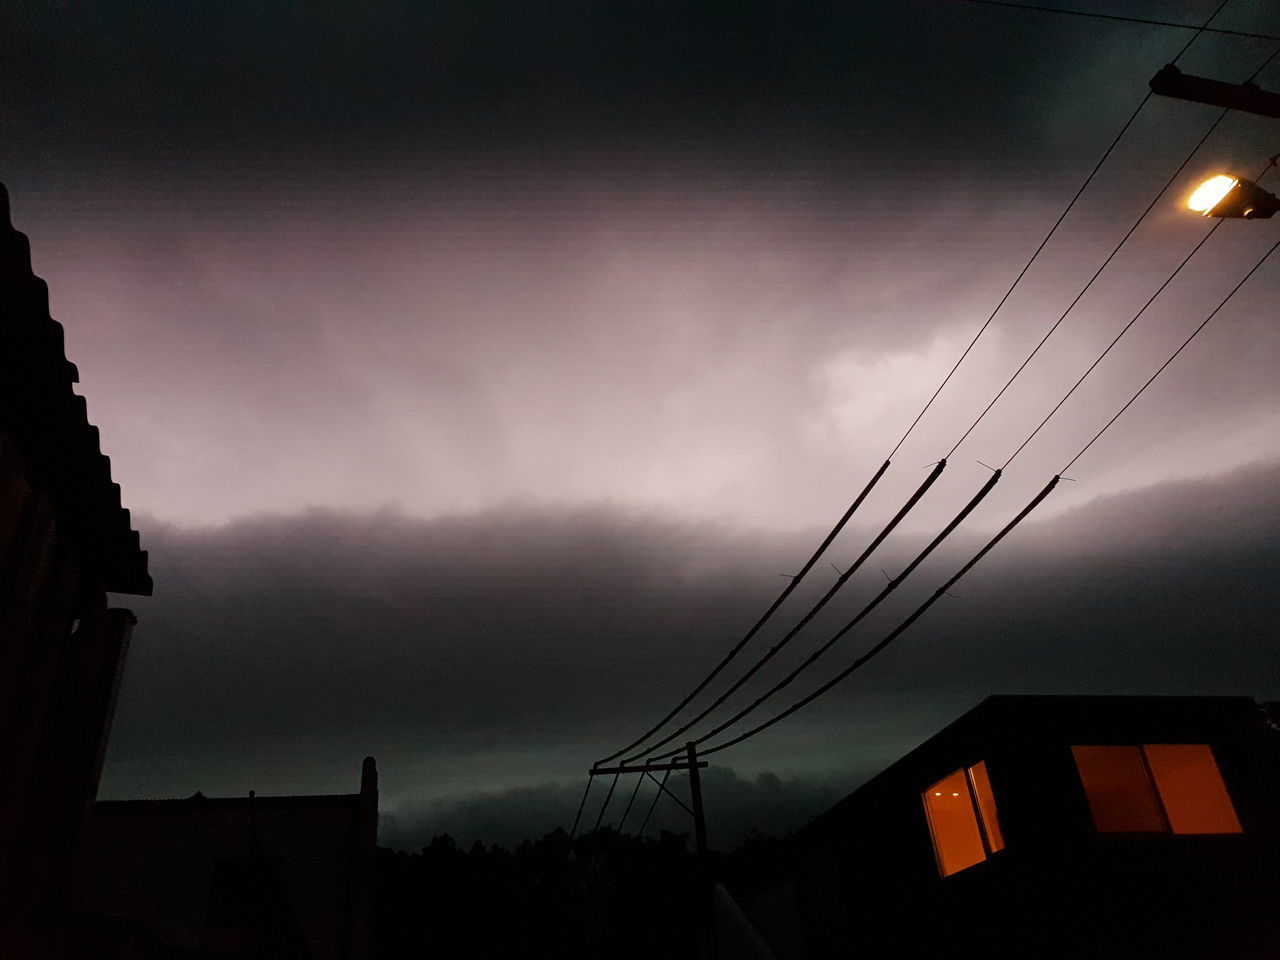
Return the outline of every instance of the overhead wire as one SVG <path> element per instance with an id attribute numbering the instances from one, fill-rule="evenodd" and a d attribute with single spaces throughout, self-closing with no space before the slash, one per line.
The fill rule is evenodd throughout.
<path id="1" fill-rule="evenodd" d="M 601 806 L 594 826 L 593 831 L 599 831 L 605 813 L 608 807 L 619 779 L 621 773 L 619 770 L 614 776 L 607 793 Z"/>
<path id="2" fill-rule="evenodd" d="M 1059 317 L 1049 328 L 1004 384 L 955 443 L 946 456 L 951 457 L 976 428 L 1028 366 L 1054 333 L 1062 324 L 1132 236 L 1204 144 L 1215 131 L 1230 111 L 1224 108 L 1206 132 L 1123 236 Z"/>
<path id="3" fill-rule="evenodd" d="M 1217 11 L 1204 26 L 1144 18 L 1058 8 L 1032 4 L 1012 2 L 1008 0 L 952 0 L 978 5 L 1009 8 L 1079 17 L 1132 23 L 1195 31 L 1199 34 L 1207 32 L 1220 35 L 1254 39 L 1280 40 L 1280 36 L 1220 28 L 1211 28 L 1206 25 L 1217 15 Z"/>
<path id="4" fill-rule="evenodd" d="M 652 744 L 645 750 L 626 759 L 624 763 L 634 762 L 667 744 L 694 726 L 722 704 L 791 641 L 826 605 L 863 564 L 880 544 L 888 537 L 939 478 L 946 466 L 946 460 L 935 463 L 934 468 L 917 489 L 848 569 L 842 573 L 819 601 L 771 648 L 743 675 L 706 708 L 662 739 Z"/>
<path id="5" fill-rule="evenodd" d="M 594 780 L 594 777 L 588 777 L 586 785 L 569 835 L 571 840 L 575 837 L 578 829 L 587 798 Z"/>
<path id="6" fill-rule="evenodd" d="M 903 444 L 959 368 L 1008 300 L 1104 164 L 1153 95 L 1148 91 L 1101 157 L 1015 278 L 942 381 L 890 453 L 891 458 Z"/>
<path id="7" fill-rule="evenodd" d="M 635 786 L 616 828 L 620 835 L 623 829 L 624 824 L 632 808 L 639 790 L 640 786 L 643 781 L 643 774 L 637 776 Z"/>
<path id="8" fill-rule="evenodd" d="M 791 578 L 789 583 L 760 618 L 693 690 L 665 716 L 642 735 L 624 747 L 597 761 L 597 766 L 615 759 L 647 740 L 689 704 L 737 655 L 773 615 L 786 599 L 790 596 L 835 539 L 889 468 L 890 462 L 887 458 L 799 572 Z"/>
<path id="9" fill-rule="evenodd" d="M 716 735 L 753 712 L 788 686 L 827 652 L 837 642 L 901 585 L 920 564 L 932 553 L 989 494 L 1001 477 L 1001 471 L 996 470 L 981 488 L 944 528 L 909 564 L 898 576 L 890 580 L 888 584 L 851 619 L 823 644 L 817 648 L 786 676 L 729 719 L 692 741 L 695 746 Z M 658 755 L 652 759 L 664 759 L 672 753 Z"/>
<path id="10" fill-rule="evenodd" d="M 1206 233 L 1169 276 L 1161 284 L 1141 308 L 1127 323 L 1042 420 L 1018 446 L 1003 464 L 1006 470 L 1020 452 L 1033 440 L 1125 335 L 1216 231 L 1224 221 L 1218 220 Z"/>
<path id="11" fill-rule="evenodd" d="M 1098 432 L 1062 469 L 1062 473 L 1071 468 L 1128 409 L 1141 395 L 1186 348 L 1238 291 L 1280 246 L 1280 241 L 1276 241 L 1214 309 L 1196 328 L 1191 334 L 1161 365 L 1143 385 Z"/>
<path id="12" fill-rule="evenodd" d="M 666 782 L 670 775 L 672 769 L 668 768 L 664 773 L 663 780 L 659 783 L 658 788 L 638 831 L 637 836 L 643 836 L 644 832 L 658 802 L 662 795 Z"/>
<path id="13" fill-rule="evenodd" d="M 699 751 L 699 755 L 704 756 L 720 751 L 749 739 L 797 712 L 841 682 L 881 652 L 915 623 L 940 597 L 944 595 L 1052 492 L 1061 478 L 1055 475 L 1044 488 L 976 554 L 909 616 L 874 646 L 856 660 L 851 665 L 798 701 L 762 723 L 724 742 Z"/>

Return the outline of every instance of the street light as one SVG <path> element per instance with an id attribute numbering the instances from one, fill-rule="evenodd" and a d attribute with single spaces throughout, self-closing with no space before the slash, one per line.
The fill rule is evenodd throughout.
<path id="1" fill-rule="evenodd" d="M 1251 181 L 1226 175 L 1217 175 L 1203 182 L 1192 194 L 1188 200 L 1188 208 L 1207 217 L 1234 218 L 1269 218 L 1280 210 L 1280 199 Z"/>

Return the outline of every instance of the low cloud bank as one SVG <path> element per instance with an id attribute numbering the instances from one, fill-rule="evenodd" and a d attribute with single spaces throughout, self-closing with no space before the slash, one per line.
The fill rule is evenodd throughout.
<path id="1" fill-rule="evenodd" d="M 583 784 L 549 783 L 494 792 L 438 797 L 419 804 L 407 803 L 381 815 L 380 844 L 415 852 L 437 835 L 449 833 L 463 848 L 477 842 L 513 847 L 526 839 L 536 839 L 559 827 L 569 831 L 583 791 Z M 857 784 L 853 777 L 781 777 L 768 772 L 745 778 L 729 768 L 712 766 L 703 773 L 703 793 L 710 845 L 716 849 L 731 850 L 753 833 L 784 836 L 834 804 Z M 635 781 L 619 782 L 601 825 L 637 834 L 643 824 L 646 835 L 656 835 L 661 830 L 692 835 L 692 818 L 667 795 L 654 804 L 656 787 L 646 782 L 631 800 Z M 593 785 L 578 832 L 593 830 L 610 778 L 602 777 Z M 687 778 L 672 777 L 666 785 L 684 804 L 690 802 Z"/>
<path id="2" fill-rule="evenodd" d="M 819 533 L 780 535 L 599 508 L 556 512 L 514 509 L 466 517 L 423 521 L 392 513 L 263 517 L 196 532 L 143 523 L 157 581 L 157 598 L 135 604 L 141 619 L 128 660 L 103 786 L 104 797 L 352 791 L 365 753 L 380 759 L 388 841 L 414 844 L 433 831 L 508 843 L 570 822 L 589 763 L 631 739 L 670 708 L 750 625 L 817 541 Z M 1280 467 L 1269 464 L 1206 482 L 1171 484 L 1107 499 L 1020 529 L 869 666 L 795 717 L 718 758 L 742 773 L 723 793 L 748 799 L 721 819 L 785 829 L 805 797 L 835 797 L 788 777 L 824 778 L 850 786 L 992 693 L 1140 693 L 1280 695 L 1280 678 L 1270 669 L 1280 617 Z M 902 620 L 982 544 L 962 530 L 890 599 L 776 701 L 778 709 L 833 675 Z M 888 543 L 814 624 L 729 702 L 739 705 L 776 681 L 857 611 L 922 544 Z M 836 574 L 820 569 L 743 655 L 743 666 L 777 639 Z M 840 565 L 862 548 L 870 531 L 846 531 L 830 555 Z M 754 777 L 763 770 L 779 773 L 780 792 Z"/>

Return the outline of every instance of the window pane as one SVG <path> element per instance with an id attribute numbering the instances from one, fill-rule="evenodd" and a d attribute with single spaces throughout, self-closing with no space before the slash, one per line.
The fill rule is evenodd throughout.
<path id="1" fill-rule="evenodd" d="M 994 798 L 984 761 L 979 763 L 969 769 L 970 778 L 988 843 L 989 852 L 993 853 L 1004 849 L 1004 843 L 998 820 Z"/>
<path id="2" fill-rule="evenodd" d="M 961 768 L 924 791 L 923 797 L 941 876 L 948 876 L 986 859 L 968 787 L 965 771 Z"/>
<path id="3" fill-rule="evenodd" d="M 1098 832 L 1128 832 L 1161 831 L 1166 829 L 1138 746 L 1073 746 L 1072 749 Z"/>
<path id="4" fill-rule="evenodd" d="M 1209 746 L 1201 744 L 1160 744 L 1144 746 L 1152 774 L 1172 830 L 1179 834 L 1238 833 L 1242 830 Z"/>

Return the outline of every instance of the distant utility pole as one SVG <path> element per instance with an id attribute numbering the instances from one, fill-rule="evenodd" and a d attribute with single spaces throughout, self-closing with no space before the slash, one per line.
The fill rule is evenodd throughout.
<path id="1" fill-rule="evenodd" d="M 705 819 L 703 809 L 700 775 L 695 743 L 691 741 L 687 743 L 687 757 L 689 765 L 691 792 L 695 830 L 696 851 L 700 855 L 705 855 L 707 851 L 706 830 Z"/>
<path id="2" fill-rule="evenodd" d="M 652 778 L 661 793 L 665 793 L 692 816 L 694 822 L 696 850 L 700 854 L 707 853 L 706 830 L 699 769 L 709 766 L 707 762 L 698 760 L 695 743 L 689 742 L 686 748 L 686 758 L 657 762 L 648 762 L 637 765 L 622 765 L 611 767 L 594 767 L 588 771 L 590 777 L 612 774 L 617 775 L 634 773 Z M 689 770 L 691 794 L 691 807 L 687 806 L 662 783 L 652 776 L 653 772 Z"/>
<path id="3" fill-rule="evenodd" d="M 1158 95 L 1280 119 L 1280 94 L 1263 90 L 1251 82 L 1235 84 L 1185 74 L 1172 64 L 1167 64 L 1148 82 L 1152 92 Z"/>

